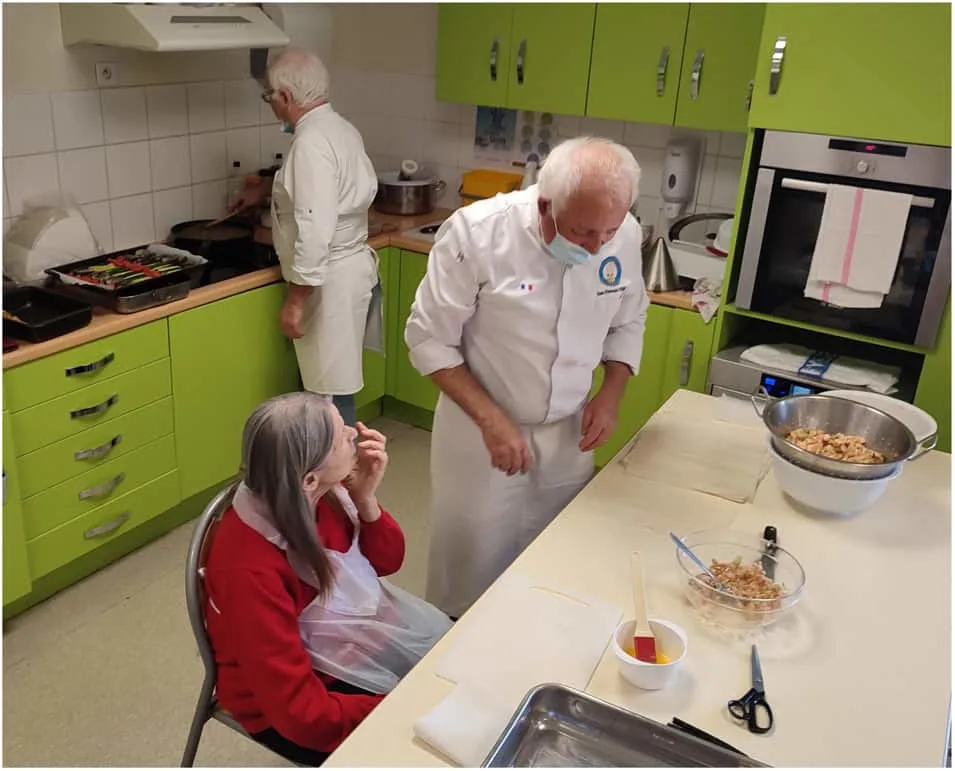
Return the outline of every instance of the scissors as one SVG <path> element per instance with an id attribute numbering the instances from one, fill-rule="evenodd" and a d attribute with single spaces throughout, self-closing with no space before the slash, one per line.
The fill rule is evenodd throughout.
<path id="1" fill-rule="evenodd" d="M 751 651 L 752 687 L 739 699 L 728 701 L 728 710 L 736 720 L 746 721 L 749 732 L 763 735 L 772 729 L 774 720 L 771 708 L 765 699 L 765 691 L 760 662 L 756 645 L 754 644 Z"/>

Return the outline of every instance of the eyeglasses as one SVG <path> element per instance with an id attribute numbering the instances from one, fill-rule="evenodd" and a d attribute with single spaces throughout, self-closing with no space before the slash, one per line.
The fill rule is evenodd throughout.
<path id="1" fill-rule="evenodd" d="M 270 105 L 276 93 L 274 89 L 269 89 L 261 93 L 261 98 L 263 102 Z"/>

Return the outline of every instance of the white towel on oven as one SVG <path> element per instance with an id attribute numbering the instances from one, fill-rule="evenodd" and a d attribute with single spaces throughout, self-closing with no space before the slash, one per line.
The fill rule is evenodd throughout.
<path id="1" fill-rule="evenodd" d="M 828 190 L 804 295 L 839 307 L 879 308 L 891 287 L 899 259 L 912 199 L 912 195 L 832 184 Z"/>

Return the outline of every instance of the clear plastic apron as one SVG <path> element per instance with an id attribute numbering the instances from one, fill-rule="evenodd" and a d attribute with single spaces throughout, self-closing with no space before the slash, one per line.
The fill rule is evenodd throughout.
<path id="1" fill-rule="evenodd" d="M 354 534 L 349 550 L 345 553 L 325 549 L 335 576 L 334 584 L 325 599 L 318 597 L 303 610 L 299 617 L 300 634 L 315 670 L 376 694 L 388 693 L 451 627 L 450 619 L 436 607 L 380 578 L 359 547 L 360 522 L 354 505 L 344 488 L 339 486 L 331 490 L 353 524 Z M 242 484 L 237 490 L 233 505 L 240 519 L 286 553 L 290 564 L 300 579 L 312 586 L 317 584 L 314 573 L 298 555 L 288 551 L 287 544 L 271 522 L 260 501 Z"/>

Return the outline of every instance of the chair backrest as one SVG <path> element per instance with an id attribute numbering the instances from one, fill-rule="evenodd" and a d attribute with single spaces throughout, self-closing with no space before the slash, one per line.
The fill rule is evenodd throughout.
<path id="1" fill-rule="evenodd" d="M 193 533 L 187 554 L 185 582 L 187 608 L 193 632 L 206 670 L 211 673 L 215 671 L 215 660 L 206 630 L 204 608 L 206 598 L 202 576 L 214 535 L 222 517 L 232 504 L 233 497 L 239 483 L 235 482 L 219 492 L 205 508 L 200 516 Z"/>

